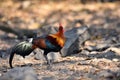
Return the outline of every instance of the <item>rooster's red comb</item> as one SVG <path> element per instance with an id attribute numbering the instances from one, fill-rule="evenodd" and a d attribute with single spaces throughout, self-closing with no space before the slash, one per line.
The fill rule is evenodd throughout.
<path id="1" fill-rule="evenodd" d="M 61 23 L 59 23 L 59 31 L 60 31 L 64 32 L 63 27 Z"/>

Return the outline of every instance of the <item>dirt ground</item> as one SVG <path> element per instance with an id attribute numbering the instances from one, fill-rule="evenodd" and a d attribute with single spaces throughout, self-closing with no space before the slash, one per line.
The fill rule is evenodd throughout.
<path id="1" fill-rule="evenodd" d="M 46 2 L 34 1 L 15 1 L 10 0 L 6 1 L 0 2 L 0 23 L 3 23 L 11 25 L 11 28 L 16 29 L 21 29 L 36 30 L 46 25 L 50 25 L 57 26 L 60 21 L 65 27 L 65 30 L 68 30 L 74 26 L 70 25 L 76 20 L 80 20 L 84 21 L 85 24 L 88 25 L 91 30 L 91 40 L 87 41 L 84 46 L 91 46 L 101 44 L 111 44 L 115 43 L 115 44 L 119 43 L 120 39 L 120 35 L 119 37 L 120 31 L 120 2 L 110 3 L 94 3 L 86 4 L 84 5 L 77 2 L 77 0 L 70 3 L 68 1 L 54 2 L 50 1 Z M 29 57 L 25 59 L 21 59 L 15 58 L 17 60 L 13 61 L 15 67 L 16 66 L 20 66 L 20 65 L 33 67 L 38 76 L 39 80 L 91 80 L 119 80 L 120 78 L 120 62 L 119 57 L 110 59 L 105 57 L 98 58 L 96 57 L 99 52 L 94 52 L 96 51 L 89 52 L 89 53 L 84 50 L 83 51 L 73 55 L 61 58 L 54 62 L 51 69 L 48 69 L 47 65 L 46 65 L 45 61 L 41 60 L 35 60 L 34 57 Z M 20 40 L 16 39 L 16 35 L 15 35 L 11 33 L 7 33 L 1 30 L 0 31 L 0 49 L 3 50 L 11 47 L 20 41 Z M 8 58 L 6 59 L 0 58 L 0 76 L 10 70 L 8 62 Z M 96 54 L 93 58 L 86 56 L 89 54 Z M 76 24 L 77 28 L 81 24 Z M 117 48 L 118 51 L 119 47 L 115 47 Z M 119 51 L 118 53 L 120 55 Z"/>

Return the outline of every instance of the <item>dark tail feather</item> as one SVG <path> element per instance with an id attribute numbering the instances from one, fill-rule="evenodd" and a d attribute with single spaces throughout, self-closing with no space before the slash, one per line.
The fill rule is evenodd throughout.
<path id="1" fill-rule="evenodd" d="M 9 58 L 9 64 L 11 68 L 13 68 L 12 63 L 12 62 L 14 55 L 15 54 L 19 55 L 25 58 L 25 56 L 29 55 L 34 49 L 33 47 L 32 49 L 32 44 L 28 42 L 24 41 L 25 42 L 22 42 L 18 44 L 13 47 Z"/>
<path id="2" fill-rule="evenodd" d="M 13 68 L 12 63 L 13 58 L 15 53 L 12 51 L 10 55 L 9 62 L 10 67 Z"/>

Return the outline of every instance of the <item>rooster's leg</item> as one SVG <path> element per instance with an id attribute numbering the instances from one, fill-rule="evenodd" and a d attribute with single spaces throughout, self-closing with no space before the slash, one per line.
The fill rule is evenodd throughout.
<path id="1" fill-rule="evenodd" d="M 50 61 L 47 56 L 47 54 L 44 54 L 44 56 L 46 60 L 48 65 L 51 65 Z"/>
<path id="2" fill-rule="evenodd" d="M 47 64 L 50 66 L 46 66 L 48 67 L 46 68 L 50 70 L 52 68 L 51 63 L 47 56 L 47 55 L 44 54 L 45 60 L 46 58 Z"/>

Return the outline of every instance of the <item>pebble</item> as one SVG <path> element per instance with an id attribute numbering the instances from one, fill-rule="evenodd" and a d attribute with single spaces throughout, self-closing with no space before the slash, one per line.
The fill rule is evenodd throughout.
<path id="1" fill-rule="evenodd" d="M 113 58 L 112 61 L 117 62 L 120 60 L 116 58 Z"/>

